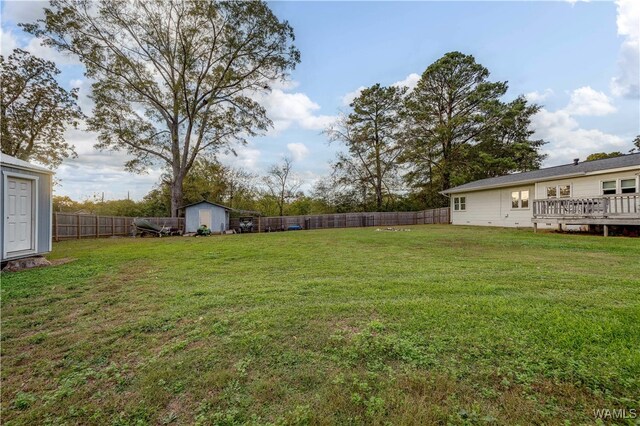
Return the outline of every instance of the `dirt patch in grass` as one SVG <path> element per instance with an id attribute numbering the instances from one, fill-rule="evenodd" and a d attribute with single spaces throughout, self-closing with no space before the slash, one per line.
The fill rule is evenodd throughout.
<path id="1" fill-rule="evenodd" d="M 51 266 L 57 266 L 73 262 L 77 260 L 76 258 L 60 258 L 56 259 L 50 260 Z"/>

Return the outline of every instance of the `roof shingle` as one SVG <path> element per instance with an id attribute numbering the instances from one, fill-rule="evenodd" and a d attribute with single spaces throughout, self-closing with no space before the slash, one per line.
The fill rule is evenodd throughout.
<path id="1" fill-rule="evenodd" d="M 549 180 L 561 177 L 570 177 L 583 175 L 596 172 L 627 167 L 640 166 L 640 153 L 635 153 L 612 158 L 562 165 L 526 172 L 512 174 L 470 182 L 465 184 L 442 191 L 443 194 L 466 192 L 492 188 L 497 187 L 506 187 L 526 183 Z"/>

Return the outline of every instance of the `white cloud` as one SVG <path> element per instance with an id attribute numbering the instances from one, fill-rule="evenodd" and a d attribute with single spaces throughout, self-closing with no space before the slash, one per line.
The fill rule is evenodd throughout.
<path id="1" fill-rule="evenodd" d="M 354 99 L 358 97 L 360 93 L 367 87 L 361 86 L 355 90 L 351 92 L 346 93 L 341 99 L 342 105 L 344 106 L 348 106 L 352 103 Z"/>
<path id="2" fill-rule="evenodd" d="M 235 151 L 237 155 L 235 155 L 231 152 L 225 152 L 218 156 L 222 163 L 232 166 L 241 168 L 253 172 L 257 172 L 259 169 L 258 164 L 261 157 L 261 151 L 250 145 L 238 147 Z"/>
<path id="3" fill-rule="evenodd" d="M 554 95 L 554 91 L 552 89 L 548 88 L 541 92 L 536 91 L 527 93 L 524 95 L 526 99 L 530 102 L 534 103 L 538 103 L 543 101 Z"/>
<path id="4" fill-rule="evenodd" d="M 295 124 L 304 129 L 313 130 L 323 130 L 336 119 L 334 116 L 324 115 L 316 115 L 316 112 L 321 109 L 320 105 L 314 102 L 304 93 L 299 92 L 293 93 L 289 93 L 282 89 L 278 88 L 272 88 L 270 92 L 266 94 L 261 94 L 256 96 L 257 100 L 264 106 L 267 112 L 267 116 L 273 121 L 275 134 L 285 130 Z"/>
<path id="5" fill-rule="evenodd" d="M 64 65 L 82 65 L 77 56 L 61 52 L 53 48 L 41 44 L 41 40 L 35 37 L 31 37 L 28 42 L 23 48 L 23 49 L 40 58 L 54 62 L 57 66 Z"/>
<path id="6" fill-rule="evenodd" d="M 52 48 L 41 45 L 41 40 L 28 34 L 24 33 L 18 29 L 11 28 L 7 30 L 7 26 L 3 24 L 2 35 L 2 54 L 7 56 L 13 48 L 19 47 L 40 58 L 52 61 L 58 65 L 80 65 L 78 58 L 68 54 L 62 53 Z M 21 1 L 10 0 L 2 2 L 2 23 L 12 22 L 15 26 L 19 23 L 31 23 L 44 17 L 44 8 L 50 4 L 46 1 Z"/>
<path id="7" fill-rule="evenodd" d="M 563 109 L 553 112 L 547 110 L 543 108 L 537 114 L 532 117 L 532 127 L 535 131 L 535 137 L 543 139 L 549 143 L 543 147 L 544 153 L 548 154 L 548 165 L 568 163 L 573 158 L 584 158 L 591 153 L 605 151 L 615 151 L 623 149 L 627 143 L 623 138 L 594 129 L 582 129 L 577 120 L 567 111 Z"/>
<path id="8" fill-rule="evenodd" d="M 3 27 L 1 34 L 1 54 L 7 56 L 16 48 L 20 48 L 32 54 L 37 57 L 54 62 L 58 67 L 61 65 L 82 65 L 76 56 L 60 52 L 50 47 L 42 45 L 40 39 L 11 30 L 13 29 L 5 30 Z"/>
<path id="9" fill-rule="evenodd" d="M 420 75 L 416 73 L 411 73 L 404 79 L 399 81 L 392 84 L 392 86 L 397 87 L 405 87 L 410 91 L 414 89 L 420 79 Z"/>
<path id="10" fill-rule="evenodd" d="M 304 159 L 309 153 L 309 149 L 302 143 L 287 143 L 287 148 L 291 154 L 294 161 L 300 161 Z"/>
<path id="11" fill-rule="evenodd" d="M 5 0 L 2 5 L 2 22 L 13 22 L 14 24 L 35 22 L 36 20 L 44 17 L 44 8 L 49 5 L 49 1 L 43 1 Z"/>
<path id="12" fill-rule="evenodd" d="M 65 161 L 56 171 L 56 178 L 61 183 L 54 188 L 56 195 L 66 195 L 77 200 L 89 198 L 95 195 L 100 196 L 103 192 L 105 199 L 123 199 L 128 197 L 139 200 L 148 193 L 159 180 L 161 173 L 161 169 L 150 169 L 148 174 L 129 174 L 123 171 L 122 164 L 109 164 L 99 160 L 107 157 L 94 152 L 95 156 L 92 161 L 77 161 L 84 157 L 74 160 Z"/>
<path id="13" fill-rule="evenodd" d="M 88 116 L 91 114 L 94 106 L 93 100 L 89 97 L 91 94 L 91 82 L 88 80 L 78 79 L 74 79 L 69 82 L 69 88 L 78 88 L 78 98 L 77 103 L 80 107 L 83 113 Z"/>
<path id="14" fill-rule="evenodd" d="M 160 167 L 150 168 L 146 174 L 131 174 L 124 171 L 124 163 L 131 158 L 125 151 L 98 151 L 93 147 L 97 138 L 97 134 L 79 129 L 70 129 L 65 132 L 66 141 L 74 145 L 78 158 L 65 160 L 61 166 L 56 170 L 56 177 L 61 183 L 54 188 L 57 195 L 66 195 L 78 200 L 104 193 L 106 199 L 121 199 L 126 198 L 128 194 L 133 199 L 141 199 L 158 181 L 161 174 Z"/>
<path id="15" fill-rule="evenodd" d="M 6 57 L 11 54 L 13 50 L 19 46 L 18 40 L 12 31 L 7 31 L 3 28 L 0 33 L 0 54 Z"/>
<path id="16" fill-rule="evenodd" d="M 586 86 L 574 90 L 571 95 L 570 101 L 565 109 L 570 115 L 595 116 L 600 116 L 609 114 L 615 112 L 616 108 L 611 104 L 611 100 L 606 94 L 597 91 L 588 86 Z"/>
<path id="17" fill-rule="evenodd" d="M 635 98 L 640 98 L 640 2 L 637 0 L 617 0 L 617 33 L 624 38 L 620 49 L 618 61 L 618 75 L 611 80 L 611 91 L 616 96 Z"/>

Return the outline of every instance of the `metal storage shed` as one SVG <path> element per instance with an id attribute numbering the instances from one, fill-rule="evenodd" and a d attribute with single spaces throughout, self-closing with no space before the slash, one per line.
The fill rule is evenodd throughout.
<path id="1" fill-rule="evenodd" d="M 52 188 L 53 172 L 47 169 L 7 155 L 3 154 L 0 157 L 0 168 L 2 175 L 2 184 L 1 209 L 2 217 L 0 232 L 0 253 L 2 262 L 9 260 L 44 254 L 51 251 L 52 243 Z"/>
<path id="2" fill-rule="evenodd" d="M 181 207 L 185 212 L 185 232 L 189 233 L 196 232 L 199 227 L 204 224 L 214 232 L 223 232 L 229 229 L 229 216 L 230 208 L 222 205 L 205 200 Z"/>

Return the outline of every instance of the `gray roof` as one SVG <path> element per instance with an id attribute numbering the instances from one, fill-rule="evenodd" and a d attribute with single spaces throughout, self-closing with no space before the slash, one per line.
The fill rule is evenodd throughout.
<path id="1" fill-rule="evenodd" d="M 0 162 L 9 166 L 26 170 L 30 170 L 50 174 L 54 174 L 54 172 L 46 168 L 32 164 L 26 161 L 10 156 L 6 154 L 2 153 L 0 156 Z"/>
<path id="2" fill-rule="evenodd" d="M 179 207 L 178 209 L 184 209 L 188 207 L 194 206 L 199 204 L 203 204 L 203 203 L 212 205 L 223 208 L 223 209 L 228 210 L 232 210 L 232 209 L 228 207 L 217 203 L 211 202 L 207 200 L 201 200 L 201 201 L 194 203 L 189 204 L 184 206 Z"/>
<path id="3" fill-rule="evenodd" d="M 563 165 L 525 172 L 512 174 L 470 182 L 441 192 L 444 194 L 467 192 L 499 187 L 505 187 L 514 186 L 520 184 L 531 183 L 561 178 L 576 177 L 588 174 L 621 168 L 640 166 L 640 153 L 634 153 L 612 158 Z"/>

